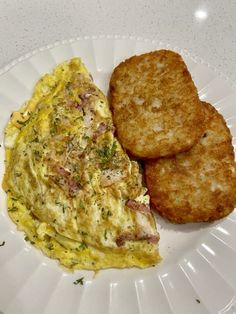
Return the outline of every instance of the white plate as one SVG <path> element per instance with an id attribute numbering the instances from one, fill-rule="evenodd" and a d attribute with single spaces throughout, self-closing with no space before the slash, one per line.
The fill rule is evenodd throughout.
<path id="1" fill-rule="evenodd" d="M 94 277 L 94 272 L 84 271 L 76 271 L 73 275 L 62 270 L 56 262 L 42 255 L 42 253 L 24 241 L 24 235 L 16 230 L 15 226 L 8 217 L 5 202 L 5 193 L 0 189 L 0 244 L 5 240 L 5 245 L 0 247 L 0 310 L 5 314 L 89 314 L 93 313 L 100 314 L 155 314 L 236 313 L 236 215 L 235 211 L 225 219 L 211 224 L 190 224 L 177 226 L 166 222 L 158 217 L 158 228 L 160 232 L 160 251 L 164 261 L 155 267 L 143 270 L 133 269 L 117 270 L 113 269 L 101 271 Z M 221 76 L 201 60 L 180 49 L 162 43 L 140 39 L 111 36 L 103 36 L 65 41 L 37 50 L 15 61 L 0 71 L 0 125 L 1 129 L 0 140 L 3 141 L 3 129 L 12 111 L 18 108 L 30 96 L 34 85 L 41 75 L 52 70 L 57 63 L 75 56 L 80 56 L 92 74 L 98 86 L 106 93 L 111 70 L 123 59 L 132 55 L 160 48 L 170 48 L 181 53 L 187 64 L 198 88 L 200 97 L 209 101 L 224 115 L 234 137 L 234 144 L 236 144 L 236 91 L 230 82 Z M 0 150 L 0 178 L 2 181 L 4 152 L 3 146 Z M 83 276 L 85 285 L 74 285 L 73 281 Z"/>

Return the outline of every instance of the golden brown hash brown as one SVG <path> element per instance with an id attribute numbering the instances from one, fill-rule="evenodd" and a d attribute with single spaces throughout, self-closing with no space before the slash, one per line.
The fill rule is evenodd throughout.
<path id="1" fill-rule="evenodd" d="M 202 109 L 195 86 L 184 62 L 180 55 L 174 52 L 166 50 L 160 50 L 138 56 L 134 56 L 126 60 L 117 66 L 113 72 L 110 83 L 111 108 L 113 113 L 113 117 L 117 130 L 117 134 L 121 143 L 132 155 L 142 158 L 156 158 L 156 157 L 173 155 L 179 152 L 189 150 L 200 138 L 203 132 L 202 123 L 204 119 Z"/>
<path id="2" fill-rule="evenodd" d="M 223 118 L 214 107 L 207 103 L 202 102 L 205 113 L 205 122 L 206 128 L 204 134 L 200 140 L 190 151 L 168 158 L 163 158 L 145 162 L 145 174 L 151 200 L 154 209 L 162 215 L 171 221 L 177 223 L 212 221 L 223 217 L 231 213 L 236 205 L 236 166 L 232 144 L 232 138 L 230 132 Z"/>

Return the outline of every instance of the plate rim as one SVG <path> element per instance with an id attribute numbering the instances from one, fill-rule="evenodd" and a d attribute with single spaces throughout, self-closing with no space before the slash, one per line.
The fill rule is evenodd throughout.
<path id="1" fill-rule="evenodd" d="M 212 70 L 216 74 L 228 83 L 232 89 L 236 89 L 236 81 L 233 80 L 227 75 L 216 67 L 212 65 L 201 57 L 192 52 L 191 49 L 183 49 L 175 45 L 172 45 L 168 42 L 157 38 L 153 39 L 146 37 L 131 35 L 113 34 L 115 35 L 109 34 L 102 34 L 98 35 L 88 35 L 73 37 L 66 39 L 58 40 L 53 43 L 44 45 L 37 48 L 19 56 L 0 68 L 0 77 L 7 72 L 13 67 L 18 64 L 26 60 L 39 53 L 56 47 L 61 45 L 61 46 L 84 40 L 96 40 L 103 39 L 112 40 L 117 39 L 126 40 L 130 40 L 142 42 L 148 42 L 154 44 L 159 44 L 165 47 L 165 49 L 170 49 L 178 52 L 179 53 L 191 58 L 194 62 L 202 64 L 206 66 Z"/>

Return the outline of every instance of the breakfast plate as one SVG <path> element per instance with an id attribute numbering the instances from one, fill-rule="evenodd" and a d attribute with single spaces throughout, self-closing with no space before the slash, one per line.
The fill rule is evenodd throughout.
<path id="1" fill-rule="evenodd" d="M 138 269 L 111 269 L 95 272 L 82 270 L 70 273 L 60 267 L 56 261 L 49 259 L 25 240 L 23 233 L 17 231 L 7 214 L 5 193 L 0 189 L 0 312 L 6 314 L 69 313 L 110 313 L 115 314 L 158 313 L 162 314 L 175 313 L 236 313 L 236 232 L 236 212 L 221 220 L 208 224 L 203 223 L 180 225 L 171 224 L 156 215 L 157 224 L 160 235 L 160 253 L 163 259 L 157 266 L 142 270 Z M 0 71 L 0 112 L 1 141 L 0 156 L 1 160 L 0 174 L 1 182 L 4 171 L 3 131 L 11 113 L 31 96 L 33 86 L 42 75 L 52 70 L 57 64 L 74 56 L 79 56 L 92 74 L 95 82 L 103 92 L 107 93 L 109 80 L 112 69 L 120 62 L 129 56 L 162 48 L 171 49 L 180 53 L 184 59 L 198 89 L 200 98 L 212 103 L 224 116 L 233 136 L 233 144 L 236 148 L 236 113 L 234 105 L 236 98 L 236 88 L 230 81 L 202 60 L 188 52 L 161 42 L 121 36 L 99 36 L 73 39 L 56 43 L 32 52 L 11 63 Z"/>

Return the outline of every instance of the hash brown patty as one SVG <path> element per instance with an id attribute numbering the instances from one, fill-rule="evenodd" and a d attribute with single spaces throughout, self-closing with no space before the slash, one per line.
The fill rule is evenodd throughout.
<path id="1" fill-rule="evenodd" d="M 154 209 L 162 215 L 171 221 L 177 223 L 212 221 L 222 218 L 232 212 L 236 204 L 236 166 L 232 144 L 232 138 L 230 132 L 223 118 L 214 107 L 207 103 L 202 102 L 205 114 L 205 122 L 206 128 L 204 134 L 200 140 L 190 151 L 168 158 L 163 158 L 145 162 L 145 174 L 151 200 Z"/>
<path id="2" fill-rule="evenodd" d="M 202 123 L 204 118 L 201 105 L 198 96 L 197 91 L 187 67 L 180 55 L 172 51 L 166 50 L 160 50 L 132 57 L 119 64 L 113 71 L 110 82 L 110 90 L 111 106 L 114 121 L 117 131 L 117 135 L 122 145 L 126 149 L 134 156 L 141 158 L 156 158 L 162 156 L 167 156 L 188 150 L 199 140 L 203 132 Z"/>

